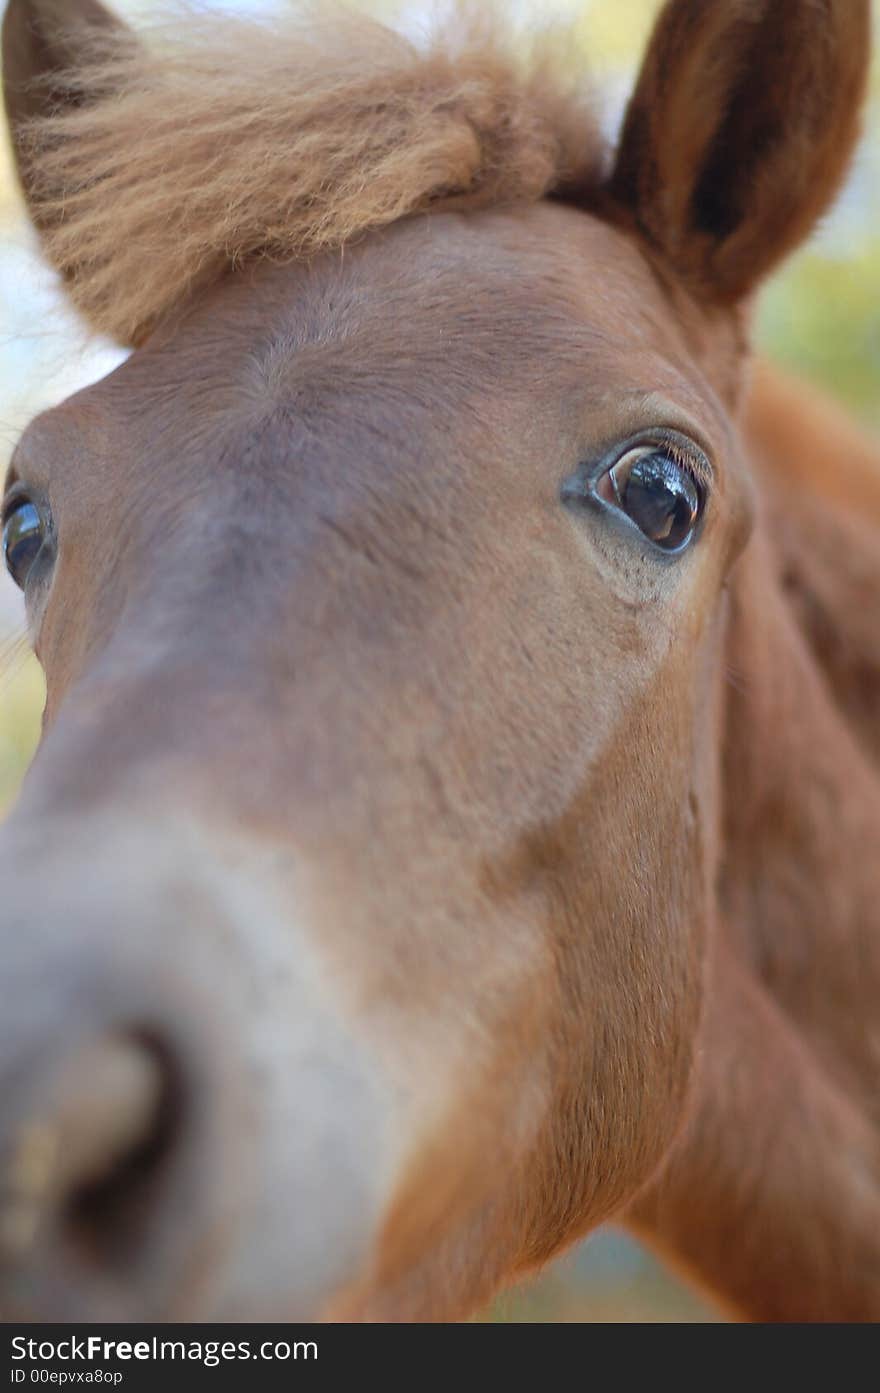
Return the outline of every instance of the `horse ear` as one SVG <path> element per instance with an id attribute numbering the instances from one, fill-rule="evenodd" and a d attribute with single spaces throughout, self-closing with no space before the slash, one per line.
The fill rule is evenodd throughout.
<path id="1" fill-rule="evenodd" d="M 39 209 L 45 198 L 38 200 L 28 152 L 27 128 L 31 120 L 58 113 L 77 103 L 77 83 L 66 80 L 93 59 L 96 37 L 130 35 L 128 27 L 109 13 L 99 0 L 9 0 L 2 28 L 3 89 L 6 112 L 19 176 L 34 225 L 45 231 L 45 218 Z"/>
<path id="2" fill-rule="evenodd" d="M 625 119 L 609 190 L 652 244 L 698 292 L 721 303 L 738 300 L 809 233 L 838 190 L 858 136 L 870 47 L 870 0 L 668 0 L 658 19 Z"/>

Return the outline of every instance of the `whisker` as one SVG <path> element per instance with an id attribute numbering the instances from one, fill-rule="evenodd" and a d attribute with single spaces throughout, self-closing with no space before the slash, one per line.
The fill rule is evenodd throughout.
<path id="1" fill-rule="evenodd" d="M 739 695 L 744 696 L 748 694 L 749 683 L 746 674 L 729 663 L 725 664 L 725 680 Z"/>
<path id="2" fill-rule="evenodd" d="M 5 693 L 20 672 L 32 651 L 29 638 L 24 630 L 14 632 L 0 641 L 0 694 Z"/>

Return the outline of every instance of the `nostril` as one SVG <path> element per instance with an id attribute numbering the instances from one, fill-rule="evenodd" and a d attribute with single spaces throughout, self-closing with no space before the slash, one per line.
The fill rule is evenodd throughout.
<path id="1" fill-rule="evenodd" d="M 0 1236 L 7 1251 L 30 1247 L 45 1226 L 79 1249 L 81 1258 L 93 1257 L 106 1264 L 136 1240 L 139 1224 L 175 1127 L 177 1091 L 169 1058 L 147 1033 L 116 1036 L 88 1045 L 63 1063 L 33 1106 L 15 1138 L 7 1180 L 7 1198 Z"/>

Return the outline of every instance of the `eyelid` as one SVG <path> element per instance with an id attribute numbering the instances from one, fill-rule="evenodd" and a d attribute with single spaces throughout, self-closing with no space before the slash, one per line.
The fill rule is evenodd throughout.
<path id="1" fill-rule="evenodd" d="M 20 480 L 16 479 L 12 484 L 8 486 L 3 501 L 0 519 L 4 525 L 10 516 L 16 511 L 18 507 L 26 503 L 31 503 L 41 512 L 39 501 L 33 497 L 32 493 L 24 486 Z"/>
<path id="2" fill-rule="evenodd" d="M 649 427 L 623 442 L 619 442 L 611 449 L 604 453 L 595 470 L 595 478 L 613 468 L 633 452 L 662 448 L 683 468 L 688 470 L 704 493 L 709 491 L 715 480 L 715 472 L 708 454 L 702 446 L 679 430 L 666 427 Z"/>
<path id="3" fill-rule="evenodd" d="M 616 410 L 626 410 L 632 426 L 631 434 L 633 439 L 657 431 L 690 443 L 714 464 L 719 454 L 723 456 L 732 445 L 731 428 L 728 419 L 706 403 L 696 403 L 689 391 L 685 394 L 691 401 L 691 406 L 662 390 L 647 389 L 626 394 L 624 401 L 616 400 Z"/>

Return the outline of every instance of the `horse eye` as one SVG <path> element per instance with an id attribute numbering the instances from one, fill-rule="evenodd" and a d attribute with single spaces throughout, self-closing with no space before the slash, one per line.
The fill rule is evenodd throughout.
<path id="1" fill-rule="evenodd" d="M 19 588 L 24 589 L 31 569 L 42 547 L 45 536 L 45 527 L 39 511 L 33 502 L 24 498 L 13 504 L 4 521 L 2 538 L 5 563 L 10 575 Z"/>
<path id="2" fill-rule="evenodd" d="M 595 487 L 599 496 L 626 514 L 653 544 L 665 551 L 672 552 L 679 550 L 689 541 L 696 528 L 703 502 L 702 491 L 688 466 L 667 448 L 651 445 L 630 450 L 602 476 Z"/>

